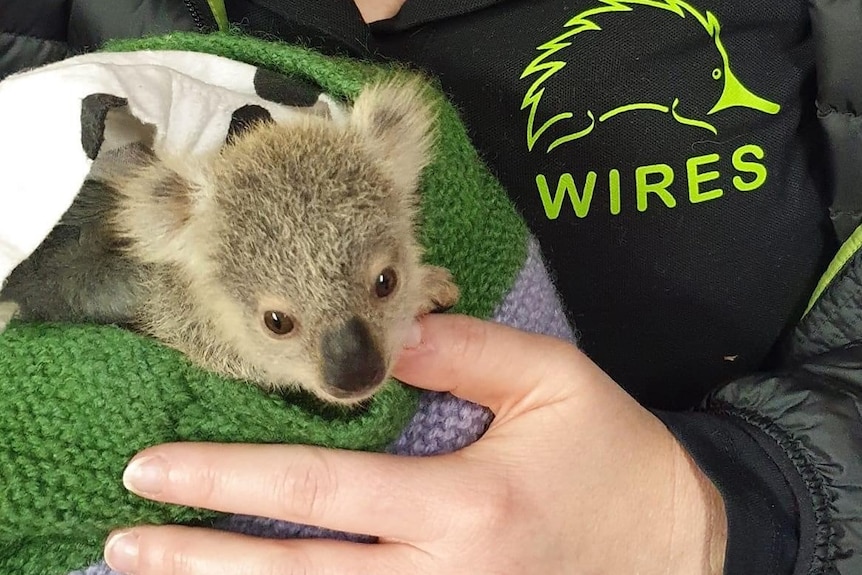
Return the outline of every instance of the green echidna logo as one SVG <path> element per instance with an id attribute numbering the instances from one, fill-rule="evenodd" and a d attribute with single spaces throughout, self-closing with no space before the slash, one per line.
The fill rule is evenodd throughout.
<path id="1" fill-rule="evenodd" d="M 780 106 L 755 94 L 745 87 L 732 71 L 729 57 L 720 37 L 721 28 L 717 18 L 709 11 L 701 12 L 683 0 L 598 0 L 601 5 L 580 13 L 565 23 L 565 32 L 536 48 L 540 53 L 524 70 L 520 79 L 534 78 L 522 102 L 520 110 L 528 110 L 526 139 L 528 148 L 531 152 L 542 139 L 547 153 L 561 145 L 587 136 L 601 124 L 621 114 L 639 110 L 649 110 L 670 114 L 677 123 L 699 128 L 717 135 L 718 131 L 710 121 L 713 114 L 734 107 L 743 107 L 769 114 L 779 113 Z M 567 48 L 577 41 L 577 37 L 585 33 L 604 30 L 599 20 L 611 14 L 645 10 L 662 10 L 679 18 L 697 21 L 696 26 L 708 35 L 715 50 L 714 64 L 704 71 L 721 90 L 716 89 L 717 98 L 711 108 L 697 111 L 683 110 L 678 96 L 669 97 L 667 101 L 629 103 L 594 112 L 591 108 L 580 112 L 564 111 L 545 119 L 539 119 L 539 111 L 548 81 L 566 66 L 566 62 L 554 58 L 555 54 Z"/>

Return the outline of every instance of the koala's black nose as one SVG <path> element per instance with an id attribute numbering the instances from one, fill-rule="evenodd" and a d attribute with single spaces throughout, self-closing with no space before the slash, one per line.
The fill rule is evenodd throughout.
<path id="1" fill-rule="evenodd" d="M 324 334 L 322 341 L 323 363 L 323 374 L 329 392 L 337 397 L 346 398 L 364 393 L 380 383 L 386 372 L 385 362 L 377 347 L 366 323 L 356 318 L 352 318 L 343 325 Z"/>

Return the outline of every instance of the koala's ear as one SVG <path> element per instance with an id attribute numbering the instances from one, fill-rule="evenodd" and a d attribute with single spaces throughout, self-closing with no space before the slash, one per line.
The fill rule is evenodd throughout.
<path id="1" fill-rule="evenodd" d="M 434 139 L 435 116 L 426 85 L 418 78 L 407 77 L 394 79 L 366 87 L 355 100 L 351 114 L 351 124 L 367 137 L 369 144 L 378 157 L 389 169 L 391 177 L 401 189 L 412 190 L 416 188 L 422 171 L 430 161 Z"/>
<path id="2" fill-rule="evenodd" d="M 261 106 L 253 104 L 249 104 L 239 108 L 233 112 L 226 137 L 226 144 L 230 144 L 234 142 L 237 137 L 259 124 L 264 123 L 273 123 L 274 121 L 269 111 Z"/>
<path id="3" fill-rule="evenodd" d="M 142 169 L 137 178 L 130 179 L 117 188 L 119 200 L 115 216 L 115 223 L 120 234 L 129 240 L 130 249 L 139 260 L 150 263 L 177 262 L 189 252 L 189 235 L 192 231 L 190 226 L 195 202 L 195 186 L 175 171 L 163 165 L 155 164 Z"/>

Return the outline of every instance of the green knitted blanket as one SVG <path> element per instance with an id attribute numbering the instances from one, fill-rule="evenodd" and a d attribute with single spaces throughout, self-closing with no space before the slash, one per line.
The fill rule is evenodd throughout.
<path id="1" fill-rule="evenodd" d="M 115 327 L 13 323 L 0 338 L 0 485 L 0 573 L 20 575 L 59 575 L 99 560 L 105 535 L 114 527 L 135 523 L 210 523 L 217 515 L 208 511 L 151 503 L 125 492 L 120 478 L 127 461 L 140 449 L 166 441 L 291 442 L 361 450 L 381 450 L 394 440 L 416 411 L 418 392 L 393 381 L 361 410 L 350 411 L 324 406 L 308 396 L 270 396 L 247 384 L 223 379 L 194 368 L 179 354 L 151 340 Z M 424 172 L 421 237 L 430 262 L 450 268 L 463 293 L 455 311 L 488 318 L 510 287 L 526 256 L 527 230 L 499 185 L 479 160 L 454 109 L 436 93 L 441 135 L 435 162 Z M 391 68 L 324 56 L 302 48 L 225 33 L 202 35 L 186 33 L 109 44 L 108 51 L 183 50 L 216 54 L 314 82 L 331 95 L 351 99 L 365 83 L 393 72 Z"/>

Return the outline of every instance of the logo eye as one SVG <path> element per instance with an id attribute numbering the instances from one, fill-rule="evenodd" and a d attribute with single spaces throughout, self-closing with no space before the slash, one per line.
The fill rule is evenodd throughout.
<path id="1" fill-rule="evenodd" d="M 387 267 L 379 273 L 375 281 L 374 292 L 378 298 L 383 299 L 387 297 L 393 293 L 397 285 L 397 275 L 394 269 L 390 267 Z"/>
<path id="2" fill-rule="evenodd" d="M 722 76 L 722 71 L 720 68 L 716 68 L 712 71 L 712 75 L 713 79 L 717 80 L 721 78 Z"/>
<path id="3" fill-rule="evenodd" d="M 295 326 L 293 319 L 283 312 L 279 311 L 265 311 L 263 319 L 265 325 L 269 331 L 278 336 L 283 336 L 289 334 L 294 330 Z"/>

